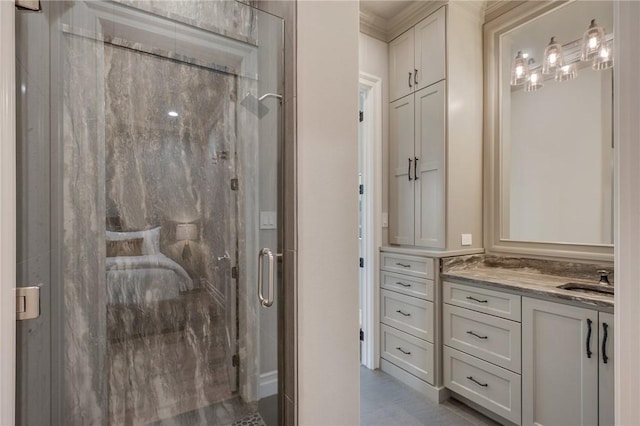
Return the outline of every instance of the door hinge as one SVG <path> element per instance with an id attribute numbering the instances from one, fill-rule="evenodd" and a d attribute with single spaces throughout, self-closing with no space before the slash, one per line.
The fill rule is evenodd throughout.
<path id="1" fill-rule="evenodd" d="M 365 185 L 361 184 L 359 186 L 359 194 L 362 195 L 364 194 L 364 186 Z"/>
<path id="2" fill-rule="evenodd" d="M 231 274 L 232 278 L 237 279 L 238 277 L 238 268 L 237 266 L 233 266 L 231 272 Z"/>
<path id="3" fill-rule="evenodd" d="M 232 190 L 234 191 L 238 190 L 238 187 L 239 183 L 237 178 L 232 178 L 231 181 L 230 185 Z"/>
<path id="4" fill-rule="evenodd" d="M 364 258 L 360 257 L 359 260 L 359 266 L 360 268 L 364 268 Z"/>
<path id="5" fill-rule="evenodd" d="M 364 115 L 363 111 L 359 111 L 359 122 L 363 122 L 364 120 Z"/>
<path id="6" fill-rule="evenodd" d="M 360 341 L 364 341 L 364 333 L 362 329 L 360 329 L 359 333 L 359 337 Z"/>
<path id="7" fill-rule="evenodd" d="M 38 318 L 40 315 L 40 286 L 34 286 L 32 287 L 20 287 L 15 289 L 16 299 L 16 320 L 25 320 Z"/>
<path id="8" fill-rule="evenodd" d="M 232 366 L 234 367 L 238 367 L 239 365 L 239 358 L 238 354 L 234 354 L 232 357 Z"/>

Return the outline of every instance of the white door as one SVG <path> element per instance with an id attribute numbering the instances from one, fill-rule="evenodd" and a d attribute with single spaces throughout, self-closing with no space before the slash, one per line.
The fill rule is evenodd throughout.
<path id="1" fill-rule="evenodd" d="M 599 342 L 598 346 L 599 350 L 599 366 L 598 370 L 599 380 L 599 386 L 598 390 L 599 398 L 599 426 L 610 426 L 614 424 L 614 413 L 615 409 L 614 402 L 614 344 L 614 314 L 599 312 Z"/>
<path id="2" fill-rule="evenodd" d="M 598 312 L 582 308 L 528 298 L 522 298 L 522 415 L 523 425 L 596 425 L 598 421 Z"/>
<path id="3" fill-rule="evenodd" d="M 390 96 L 391 101 L 398 99 L 413 92 L 414 88 L 414 29 L 412 28 L 401 35 L 389 43 L 389 50 Z"/>
<path id="4" fill-rule="evenodd" d="M 389 149 L 390 184 L 389 191 L 389 239 L 392 244 L 414 245 L 414 124 L 414 96 L 408 96 L 394 102 L 390 106 L 389 124 L 390 128 Z"/>
<path id="5" fill-rule="evenodd" d="M 415 245 L 430 248 L 445 248 L 445 147 L 445 80 L 416 92 L 415 97 L 415 156 L 414 160 L 415 198 Z"/>
<path id="6" fill-rule="evenodd" d="M 14 40 L 14 6 L 12 1 L 0 1 L 0 197 L 0 267 L 0 342 L 0 396 L 0 425 L 11 425 L 14 421 L 15 393 L 15 311 L 16 305 L 14 297 L 15 275 L 15 158 L 15 83 Z"/>
<path id="7" fill-rule="evenodd" d="M 414 89 L 418 90 L 428 86 L 445 78 L 445 63 L 446 59 L 445 50 L 445 24 L 446 8 L 444 6 L 415 26 L 415 50 Z"/>

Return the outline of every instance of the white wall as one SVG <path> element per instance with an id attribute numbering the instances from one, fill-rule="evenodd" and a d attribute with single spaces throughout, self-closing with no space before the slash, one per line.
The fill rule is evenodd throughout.
<path id="1" fill-rule="evenodd" d="M 528 93 L 523 90 L 511 91 L 511 134 L 504 141 L 510 141 L 510 238 L 525 241 L 559 241 L 573 243 L 612 243 L 612 174 L 611 119 L 612 71 L 595 71 L 588 67 L 579 70 L 577 79 L 566 82 L 547 81 L 542 89 Z"/>
<path id="2" fill-rule="evenodd" d="M 0 351 L 0 425 L 10 425 L 14 423 L 15 401 L 15 303 L 14 295 L 16 263 L 15 192 L 16 179 L 15 170 L 15 98 L 14 5 L 12 1 L 0 1 L 0 171 L 0 236 L 0 305 Z"/>
<path id="3" fill-rule="evenodd" d="M 388 172 L 389 168 L 388 163 L 388 121 L 389 93 L 388 60 L 388 44 L 379 40 L 364 34 L 360 33 L 359 38 L 359 67 L 360 71 L 378 77 L 382 80 L 382 176 L 382 212 L 388 213 Z M 382 245 L 388 245 L 388 227 L 382 229 Z"/>
<path id="4" fill-rule="evenodd" d="M 357 1 L 299 1 L 297 15 L 297 83 L 298 129 L 297 133 L 298 207 L 298 368 L 299 425 L 359 425 L 359 374 L 358 305 L 357 177 L 358 141 L 358 43 L 359 11 Z"/>

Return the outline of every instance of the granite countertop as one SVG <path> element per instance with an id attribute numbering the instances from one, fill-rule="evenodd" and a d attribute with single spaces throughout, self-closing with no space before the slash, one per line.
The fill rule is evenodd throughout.
<path id="1" fill-rule="evenodd" d="M 559 289 L 557 286 L 571 282 L 578 283 L 597 284 L 599 278 L 598 269 L 613 271 L 613 267 L 605 264 L 589 264 L 502 257 L 490 255 L 475 255 L 443 259 L 443 271 L 441 275 L 442 279 L 452 279 L 460 282 L 483 285 L 527 294 L 556 298 L 585 304 L 596 307 L 614 308 L 614 299 L 612 295 L 603 295 L 572 290 Z M 608 277 L 613 284 L 613 272 Z"/>

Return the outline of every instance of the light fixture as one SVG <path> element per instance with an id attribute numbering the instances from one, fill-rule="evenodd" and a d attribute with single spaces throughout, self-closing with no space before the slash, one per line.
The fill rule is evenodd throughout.
<path id="1" fill-rule="evenodd" d="M 577 77 L 577 71 L 575 63 L 571 63 L 563 66 L 557 69 L 556 72 L 555 79 L 560 82 L 564 81 L 568 81 L 573 79 Z"/>
<path id="2" fill-rule="evenodd" d="M 598 54 L 594 57 L 592 66 L 594 70 L 604 70 L 613 67 L 613 54 L 611 44 L 610 42 L 604 41 L 599 49 Z"/>
<path id="3" fill-rule="evenodd" d="M 511 79 L 511 85 L 514 86 L 522 84 L 526 82 L 529 76 L 528 64 L 521 51 L 518 51 L 516 56 L 513 62 L 512 68 Z"/>
<path id="4" fill-rule="evenodd" d="M 189 241 L 195 240 L 198 235 L 198 230 L 196 224 L 176 224 L 176 241 L 185 241 L 182 253 L 182 257 L 185 261 L 191 257 L 191 251 L 189 245 Z"/>
<path id="5" fill-rule="evenodd" d="M 179 114 L 175 111 L 171 110 L 173 111 L 169 111 L 168 114 L 171 117 L 178 117 Z"/>
<path id="6" fill-rule="evenodd" d="M 582 40 L 582 46 L 581 61 L 587 61 L 593 59 L 599 52 L 602 45 L 605 40 L 605 33 L 603 28 L 596 24 L 595 19 L 592 19 L 590 25 L 584 34 Z"/>
<path id="7" fill-rule="evenodd" d="M 529 78 L 525 84 L 524 91 L 527 92 L 532 92 L 537 90 L 543 87 L 543 76 L 540 68 L 533 68 L 534 60 L 530 58 L 528 62 L 530 70 L 529 73 Z"/>
<path id="8" fill-rule="evenodd" d="M 564 55 L 562 45 L 556 42 L 555 37 L 551 37 L 550 41 L 544 52 L 543 60 L 542 73 L 547 75 L 552 74 L 560 67 L 564 66 Z"/>

